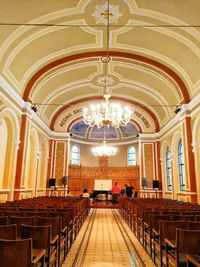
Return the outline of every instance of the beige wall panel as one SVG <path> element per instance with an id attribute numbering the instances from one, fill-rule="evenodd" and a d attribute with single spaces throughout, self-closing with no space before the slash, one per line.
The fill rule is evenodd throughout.
<path id="1" fill-rule="evenodd" d="M 180 201 L 186 202 L 190 202 L 191 200 L 190 196 L 178 195 L 177 199 Z"/>
<path id="2" fill-rule="evenodd" d="M 23 193 L 20 193 L 20 199 L 32 198 L 30 197 L 32 197 L 32 193 L 30 192 L 25 193 L 27 192 Z"/>
<path id="3" fill-rule="evenodd" d="M 3 119 L 0 125 L 0 130 L 1 134 L 0 141 L 0 152 L 1 150 L 0 157 L 0 188 L 3 188 L 4 178 L 3 180 L 4 176 L 5 163 L 6 157 L 6 149 L 7 145 L 8 135 L 6 124 L 4 120 Z"/>

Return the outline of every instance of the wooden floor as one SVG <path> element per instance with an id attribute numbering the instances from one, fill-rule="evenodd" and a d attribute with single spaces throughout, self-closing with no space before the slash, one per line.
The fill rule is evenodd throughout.
<path id="1" fill-rule="evenodd" d="M 152 261 L 127 225 L 122 218 L 117 209 L 91 209 L 89 214 L 80 232 L 69 253 L 67 258 L 62 267 L 80 267 L 118 267 L 122 266 L 126 267 L 133 266 L 146 266 L 150 267 L 154 265 Z"/>

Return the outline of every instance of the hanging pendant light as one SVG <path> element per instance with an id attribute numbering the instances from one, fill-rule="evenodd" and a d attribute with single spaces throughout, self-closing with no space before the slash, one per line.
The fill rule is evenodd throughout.
<path id="1" fill-rule="evenodd" d="M 103 156 L 106 157 L 114 156 L 116 154 L 117 150 L 117 148 L 107 145 L 105 138 L 105 126 L 104 128 L 104 137 L 103 144 L 100 146 L 99 146 L 92 148 L 92 152 L 94 156 L 103 157 Z"/>

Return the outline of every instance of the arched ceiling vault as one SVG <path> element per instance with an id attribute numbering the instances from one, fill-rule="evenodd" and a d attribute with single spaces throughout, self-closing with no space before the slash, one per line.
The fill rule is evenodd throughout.
<path id="1" fill-rule="evenodd" d="M 162 73 L 163 76 L 167 76 L 176 83 L 176 84 L 178 88 L 175 87 L 174 90 L 179 90 L 181 94 L 181 99 L 183 103 L 188 103 L 190 99 L 188 91 L 186 86 L 182 80 L 173 70 L 166 66 L 149 58 L 133 54 L 113 51 L 109 51 L 109 56 L 112 57 L 116 57 L 126 59 L 132 59 L 132 60 L 140 62 L 153 67 Z M 83 58 L 87 60 L 92 57 L 102 57 L 107 55 L 107 51 L 99 51 L 97 52 L 91 52 L 80 54 L 75 54 L 75 55 L 63 58 L 60 59 L 50 63 L 42 68 L 38 71 L 34 75 L 30 80 L 25 88 L 23 96 L 24 100 L 29 100 L 29 97 L 32 91 L 37 80 L 38 80 L 49 71 L 53 69 L 59 65 L 61 65 L 67 62 L 78 60 L 78 59 Z"/>
<path id="2" fill-rule="evenodd" d="M 120 101 L 124 104 L 129 104 L 134 111 L 133 121 L 139 125 L 142 132 L 158 131 L 173 118 L 175 105 L 180 103 L 187 104 L 200 92 L 199 60 L 200 54 L 200 18 L 199 14 L 200 6 L 200 1 L 196 0 L 191 1 L 187 0 L 168 1 L 158 0 L 153 1 L 145 0 L 109 0 L 109 11 L 107 0 L 74 0 L 60 1 L 54 0 L 42 1 L 23 0 L 19 1 L 2 1 L 0 13 L 0 72 L 3 77 L 26 102 L 37 103 L 39 115 L 50 128 L 65 132 L 74 119 L 77 123 L 80 117 L 80 110 L 91 101 L 99 101 L 103 96 L 105 79 L 104 67 L 101 58 L 109 53 L 108 74 L 109 88 L 113 102 Z M 151 127 L 145 129 L 145 124 L 151 123 Z M 106 24 L 109 16 L 109 28 Z"/>
<path id="3" fill-rule="evenodd" d="M 126 91 L 126 101 L 141 107 L 148 106 L 156 122 L 156 130 L 170 119 L 174 108 L 177 103 L 189 103 L 189 95 L 186 86 L 176 73 L 162 64 L 153 60 L 133 54 L 120 52 L 110 51 L 109 54 L 112 59 L 110 63 L 111 66 L 110 71 L 113 80 L 119 80 L 111 86 L 112 94 L 112 100 L 118 99 L 114 96 L 123 98 Z M 55 120 L 55 116 L 52 118 L 52 114 L 55 114 L 54 103 L 60 103 L 65 106 L 65 98 L 67 103 L 65 108 L 56 111 L 56 114 L 58 114 L 69 106 L 81 101 L 75 101 L 77 93 L 84 99 L 86 94 L 90 100 L 92 95 L 100 96 L 102 85 L 95 84 L 95 79 L 103 77 L 103 70 L 101 58 L 106 55 L 106 51 L 99 51 L 70 56 L 51 63 L 45 66 L 34 75 L 27 85 L 24 92 L 24 100 L 29 100 L 36 90 L 40 89 L 34 96 L 35 101 L 31 100 L 32 102 L 41 103 L 42 98 L 47 104 L 41 113 L 53 119 L 50 123 L 52 129 Z M 62 77 L 64 83 L 68 76 L 74 77 L 74 85 L 73 80 L 68 81 L 70 85 L 68 89 L 66 85 L 58 84 Z M 80 69 L 84 69 L 86 76 L 81 76 Z M 79 75 L 81 81 L 78 86 L 77 75 Z M 52 81 L 58 79 L 56 87 Z M 72 61 L 75 64 L 64 65 Z M 49 91 L 49 97 L 44 93 Z M 71 102 L 68 100 L 71 92 Z M 79 59 L 85 60 L 77 63 Z M 159 89 L 157 84 L 162 84 Z M 99 71 L 98 65 L 102 65 Z M 150 103 L 144 103 L 144 99 Z M 171 110 L 168 109 L 171 104 L 172 106 Z M 42 92 L 41 97 L 37 96 Z M 52 85 L 54 89 L 52 94 Z M 89 60 L 95 58 L 94 61 Z M 159 94 L 162 98 L 158 98 Z M 60 67 L 60 74 L 59 73 L 59 65 Z M 60 75 L 59 79 L 56 77 Z M 82 90 L 83 95 L 80 94 Z M 89 72 L 86 71 L 87 67 Z"/>

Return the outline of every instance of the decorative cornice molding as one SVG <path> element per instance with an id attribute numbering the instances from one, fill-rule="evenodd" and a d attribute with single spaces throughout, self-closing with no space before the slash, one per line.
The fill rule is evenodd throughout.
<path id="1" fill-rule="evenodd" d="M 66 141 L 70 139 L 70 133 L 66 132 L 58 132 L 50 131 L 49 135 L 50 139 L 52 139 L 56 141 Z"/>

